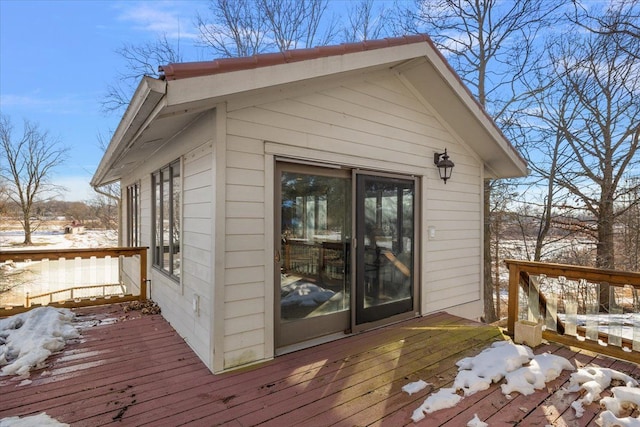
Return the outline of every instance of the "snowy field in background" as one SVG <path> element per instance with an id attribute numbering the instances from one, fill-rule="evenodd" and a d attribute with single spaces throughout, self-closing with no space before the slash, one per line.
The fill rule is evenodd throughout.
<path id="1" fill-rule="evenodd" d="M 33 246 L 22 246 L 21 244 L 24 240 L 24 232 L 20 230 L 0 231 L 0 251 L 21 250 L 56 249 L 114 247 L 118 245 L 118 236 L 116 231 L 112 230 L 87 230 L 83 233 L 79 234 L 65 234 L 63 228 L 40 231 L 36 231 L 32 236 Z"/>

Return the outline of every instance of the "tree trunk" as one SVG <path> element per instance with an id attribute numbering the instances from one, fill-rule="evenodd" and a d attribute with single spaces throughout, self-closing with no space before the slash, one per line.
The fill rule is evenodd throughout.
<path id="1" fill-rule="evenodd" d="M 492 323 L 498 320 L 495 311 L 493 299 L 494 286 L 492 280 L 492 262 L 491 239 L 491 229 L 490 222 L 491 213 L 490 204 L 491 184 L 491 180 L 485 180 L 484 183 L 484 240 L 483 251 L 484 255 L 483 259 L 484 269 L 484 321 L 488 323 Z"/>
<path id="2" fill-rule="evenodd" d="M 25 235 L 23 244 L 26 245 L 32 245 L 31 230 L 31 226 L 30 219 L 28 214 L 27 214 L 23 216 L 23 225 L 24 233 Z"/>
<path id="3" fill-rule="evenodd" d="M 598 229 L 597 233 L 598 237 L 596 257 L 596 267 L 603 269 L 614 269 L 615 264 L 614 259 L 614 228 L 613 223 L 614 213 L 613 204 L 610 196 L 603 191 L 602 200 L 600 204 L 599 215 L 597 219 Z M 610 287 L 608 283 L 600 283 L 600 312 L 609 312 L 610 304 L 616 302 L 610 299 Z"/>

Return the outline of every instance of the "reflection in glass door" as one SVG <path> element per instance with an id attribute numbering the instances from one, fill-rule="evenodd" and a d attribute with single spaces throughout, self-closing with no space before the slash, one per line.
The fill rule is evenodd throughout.
<path id="1" fill-rule="evenodd" d="M 413 180 L 367 175 L 357 175 L 356 186 L 357 201 L 356 214 L 357 249 L 356 314 L 356 324 L 371 322 L 414 310 L 414 264 L 415 230 L 414 222 L 415 210 L 415 184 Z"/>
<path id="2" fill-rule="evenodd" d="M 350 327 L 350 265 L 351 211 L 351 174 L 345 171 L 317 168 L 307 166 L 279 164 L 277 168 L 279 183 L 277 190 L 277 232 L 280 238 L 276 245 L 276 259 L 278 267 L 276 282 L 276 347 L 280 348 L 295 343 L 346 330 Z"/>

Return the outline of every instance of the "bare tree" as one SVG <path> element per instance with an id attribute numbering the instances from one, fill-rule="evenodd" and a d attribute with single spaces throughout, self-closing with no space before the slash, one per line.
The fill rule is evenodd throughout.
<path id="1" fill-rule="evenodd" d="M 418 0 L 415 8 L 399 8 L 396 32 L 427 32 L 481 104 L 498 124 L 507 123 L 508 109 L 530 94 L 518 86 L 518 81 L 532 71 L 537 65 L 535 58 L 538 32 L 548 24 L 550 5 L 542 0 L 503 2 L 496 0 L 477 1 L 473 0 Z M 486 179 L 484 189 L 484 304 L 485 308 L 484 321 L 491 322 L 497 320 L 493 299 L 491 233 L 491 201 L 493 182 Z"/>
<path id="2" fill-rule="evenodd" d="M 183 58 L 181 53 L 179 40 L 174 44 L 164 35 L 155 41 L 148 42 L 137 45 L 129 43 L 123 44 L 121 48 L 117 49 L 116 53 L 124 59 L 126 64 L 125 69 L 119 71 L 117 77 L 108 86 L 102 101 L 102 110 L 107 113 L 118 112 L 127 106 L 137 84 L 143 76 L 158 76 L 158 66 L 162 64 L 181 62 Z"/>
<path id="3" fill-rule="evenodd" d="M 99 187 L 94 187 L 95 195 L 89 203 L 93 211 L 94 217 L 98 219 L 101 227 L 110 230 L 118 230 L 121 195 L 120 181 L 116 181 Z M 104 151 L 107 149 L 110 138 L 100 133 L 97 135 L 98 147 Z"/>
<path id="4" fill-rule="evenodd" d="M 633 46 L 640 42 L 640 2 L 637 0 L 622 0 L 615 2 L 611 2 L 608 6 L 609 10 L 606 14 L 592 5 L 588 8 L 581 2 L 577 0 L 573 0 L 574 8 L 574 13 L 571 19 L 573 23 L 589 31 L 600 35 L 611 36 L 615 35 L 620 37 L 611 38 L 611 41 L 616 44 L 619 49 L 639 60 L 637 49 Z"/>
<path id="5" fill-rule="evenodd" d="M 251 56 L 269 50 L 267 38 L 268 24 L 266 16 L 256 6 L 256 0 L 210 0 L 208 5 L 210 16 L 197 15 L 196 22 L 199 31 L 202 45 L 212 50 L 217 57 L 234 57 Z"/>
<path id="6" fill-rule="evenodd" d="M 97 219 L 99 223 L 98 226 L 107 230 L 118 230 L 119 218 L 119 197 L 115 198 L 110 196 L 106 193 L 96 193 L 96 196 L 88 202 L 91 210 L 91 217 Z"/>
<path id="7" fill-rule="evenodd" d="M 621 35 L 605 35 L 594 33 L 583 36 L 559 40 L 555 49 L 551 51 L 555 77 L 559 88 L 567 98 L 567 109 L 557 112 L 558 129 L 569 148 L 563 160 L 565 167 L 559 169 L 555 182 L 573 196 L 576 203 L 596 218 L 597 230 L 597 249 L 596 266 L 602 268 L 614 268 L 614 222 L 625 210 L 616 210 L 615 206 L 624 193 L 621 189 L 622 180 L 629 169 L 640 165 L 640 67 L 636 58 L 640 52 L 640 43 L 636 44 L 635 51 L 630 54 L 610 39 Z"/>
<path id="8" fill-rule="evenodd" d="M 351 2 L 347 13 L 345 26 L 342 31 L 344 42 L 355 42 L 379 39 L 387 34 L 387 21 L 384 17 L 386 13 L 385 6 L 372 0 L 361 0 L 357 2 Z"/>
<path id="9" fill-rule="evenodd" d="M 620 260 L 616 259 L 616 268 L 631 271 L 640 271 L 640 176 L 626 178 L 623 186 L 625 195 L 619 208 L 625 211 L 619 218 L 619 223 L 621 226 L 620 238 L 616 249 L 621 255 Z"/>
<path id="10" fill-rule="evenodd" d="M 25 232 L 24 245 L 31 245 L 32 223 L 32 210 L 36 201 L 47 194 L 51 196 L 52 191 L 60 190 L 61 187 L 53 185 L 49 180 L 54 168 L 59 165 L 66 159 L 67 149 L 63 147 L 46 132 L 39 129 L 38 125 L 25 120 L 23 127 L 23 133 L 20 138 L 14 139 L 13 132 L 13 126 L 9 117 L 2 114 L 0 118 L 0 142 L 1 146 L 0 159 L 4 164 L 1 172 L 2 178 L 7 186 L 6 191 L 9 199 L 20 207 L 21 215 L 20 221 Z"/>
<path id="11" fill-rule="evenodd" d="M 523 182 L 525 189 L 522 195 L 527 197 L 527 203 L 537 205 L 536 217 L 527 215 L 527 221 L 537 223 L 534 233 L 535 243 L 532 253 L 532 260 L 542 261 L 545 246 L 555 244 L 571 235 L 575 230 L 555 226 L 563 223 L 568 204 L 566 192 L 556 184 L 557 173 L 567 167 L 568 158 L 567 153 L 569 149 L 559 128 L 558 117 L 563 115 L 571 108 L 567 94 L 554 88 L 554 78 L 549 76 L 547 66 L 535 71 L 535 76 L 524 82 L 530 96 L 528 106 L 513 114 L 517 118 L 509 129 L 515 140 L 524 142 L 527 146 L 522 151 L 527 159 L 531 173 Z M 527 196 L 527 192 L 534 194 L 533 201 L 531 196 Z M 514 135 L 513 130 L 518 130 L 519 135 Z M 548 238 L 554 232 L 553 240 Z M 530 236 L 523 236 L 524 240 Z"/>
<path id="12" fill-rule="evenodd" d="M 328 0 L 257 0 L 258 9 L 267 19 L 270 33 L 278 50 L 282 51 L 299 48 L 310 48 L 317 44 L 323 45 L 328 44 L 333 37 L 335 25 L 331 22 L 324 32 L 320 33 L 322 21 L 328 6 Z"/>
<path id="13" fill-rule="evenodd" d="M 8 211 L 9 200 L 8 195 L 8 185 L 6 182 L 2 172 L 0 172 L 0 216 L 4 216 Z M 0 171 L 2 170 L 0 163 Z"/>
<path id="14" fill-rule="evenodd" d="M 217 56 L 227 57 L 250 56 L 265 52 L 282 51 L 303 47 L 308 48 L 318 44 L 328 44 L 335 36 L 335 20 L 324 22 L 329 0 L 210 0 L 209 5 L 210 17 L 198 15 L 196 20 L 203 46 L 211 48 Z"/>

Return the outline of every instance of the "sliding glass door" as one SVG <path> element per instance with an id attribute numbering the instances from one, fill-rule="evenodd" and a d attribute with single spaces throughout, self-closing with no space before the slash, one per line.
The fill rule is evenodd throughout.
<path id="1" fill-rule="evenodd" d="M 367 328 L 366 324 L 404 315 L 411 316 L 416 309 L 415 263 L 416 231 L 415 221 L 416 213 L 415 180 L 392 176 L 366 174 L 356 171 L 283 163 L 278 163 L 276 169 L 276 240 L 275 251 L 276 271 L 274 295 L 275 305 L 276 345 L 278 349 L 326 335 Z"/>
<path id="2" fill-rule="evenodd" d="M 413 180 L 361 174 L 356 177 L 356 192 L 357 198 L 356 215 L 357 251 L 356 310 L 355 314 L 356 324 L 360 324 L 377 321 L 414 310 L 414 262 L 416 233 L 414 220 L 415 216 L 415 184 Z"/>
<path id="3" fill-rule="evenodd" d="M 276 348 L 349 329 L 351 300 L 350 253 L 351 227 L 351 174 L 345 171 L 304 166 L 280 164 L 277 170 L 279 182 L 277 230 L 280 239 L 275 252 L 279 267 L 276 291 Z"/>

